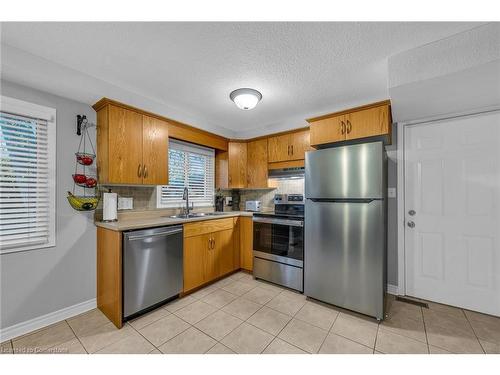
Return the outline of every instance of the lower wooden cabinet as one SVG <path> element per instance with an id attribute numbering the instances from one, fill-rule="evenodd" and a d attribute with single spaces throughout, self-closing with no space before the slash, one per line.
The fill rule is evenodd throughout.
<path id="1" fill-rule="evenodd" d="M 233 235 L 234 229 L 217 232 L 213 234 L 213 247 L 212 251 L 215 252 L 216 272 L 216 277 L 224 275 L 231 272 L 235 269 L 234 265 L 233 248 Z"/>
<path id="2" fill-rule="evenodd" d="M 240 267 L 248 271 L 253 271 L 253 224 L 252 217 L 240 217 Z"/>
<path id="3" fill-rule="evenodd" d="M 183 291 L 188 292 L 220 277 L 240 268 L 239 240 L 240 238 L 238 218 L 226 218 L 193 223 L 188 223 L 184 225 L 184 286 Z M 236 237 L 238 240 L 238 247 L 235 249 Z"/>
<path id="4" fill-rule="evenodd" d="M 183 269 L 184 279 L 184 291 L 190 290 L 199 286 L 205 282 L 205 277 L 206 271 L 205 266 L 206 258 L 208 254 L 208 246 L 209 234 L 184 238 L 184 254 L 183 261 L 184 265 Z"/>

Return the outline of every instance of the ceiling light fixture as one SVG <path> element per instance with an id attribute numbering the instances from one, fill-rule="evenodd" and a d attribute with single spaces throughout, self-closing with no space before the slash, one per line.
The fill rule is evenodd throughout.
<path id="1" fill-rule="evenodd" d="M 230 93 L 230 98 L 237 106 L 239 108 L 243 110 L 250 110 L 254 108 L 262 98 L 262 94 L 258 91 L 250 88 L 241 88 L 236 90 L 235 90 Z"/>

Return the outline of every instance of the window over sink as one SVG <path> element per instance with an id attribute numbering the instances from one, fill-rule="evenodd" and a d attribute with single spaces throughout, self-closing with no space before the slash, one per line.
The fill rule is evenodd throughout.
<path id="1" fill-rule="evenodd" d="M 169 185 L 162 186 L 158 186 L 157 191 L 157 208 L 176 208 L 181 207 L 186 202 L 182 199 L 184 187 L 188 187 L 190 204 L 192 201 L 195 206 L 211 206 L 215 203 L 213 201 L 215 181 L 215 153 L 214 149 L 176 140 L 169 140 Z"/>

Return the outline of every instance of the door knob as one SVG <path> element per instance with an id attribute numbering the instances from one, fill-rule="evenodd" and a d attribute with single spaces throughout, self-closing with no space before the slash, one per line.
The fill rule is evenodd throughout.
<path id="1" fill-rule="evenodd" d="M 407 223 L 408 227 L 413 228 L 415 227 L 415 223 L 412 221 L 410 221 Z"/>
<path id="2" fill-rule="evenodd" d="M 414 210 L 409 210 L 408 214 L 411 216 L 414 216 L 416 213 L 416 211 Z"/>

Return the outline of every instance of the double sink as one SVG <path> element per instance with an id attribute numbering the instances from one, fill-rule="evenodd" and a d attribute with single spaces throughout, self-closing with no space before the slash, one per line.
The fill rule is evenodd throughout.
<path id="1" fill-rule="evenodd" d="M 227 214 L 223 212 L 209 212 L 207 213 L 198 213 L 180 214 L 168 216 L 164 216 L 166 217 L 180 219 L 197 218 L 202 217 L 213 216 L 217 216 Z"/>

